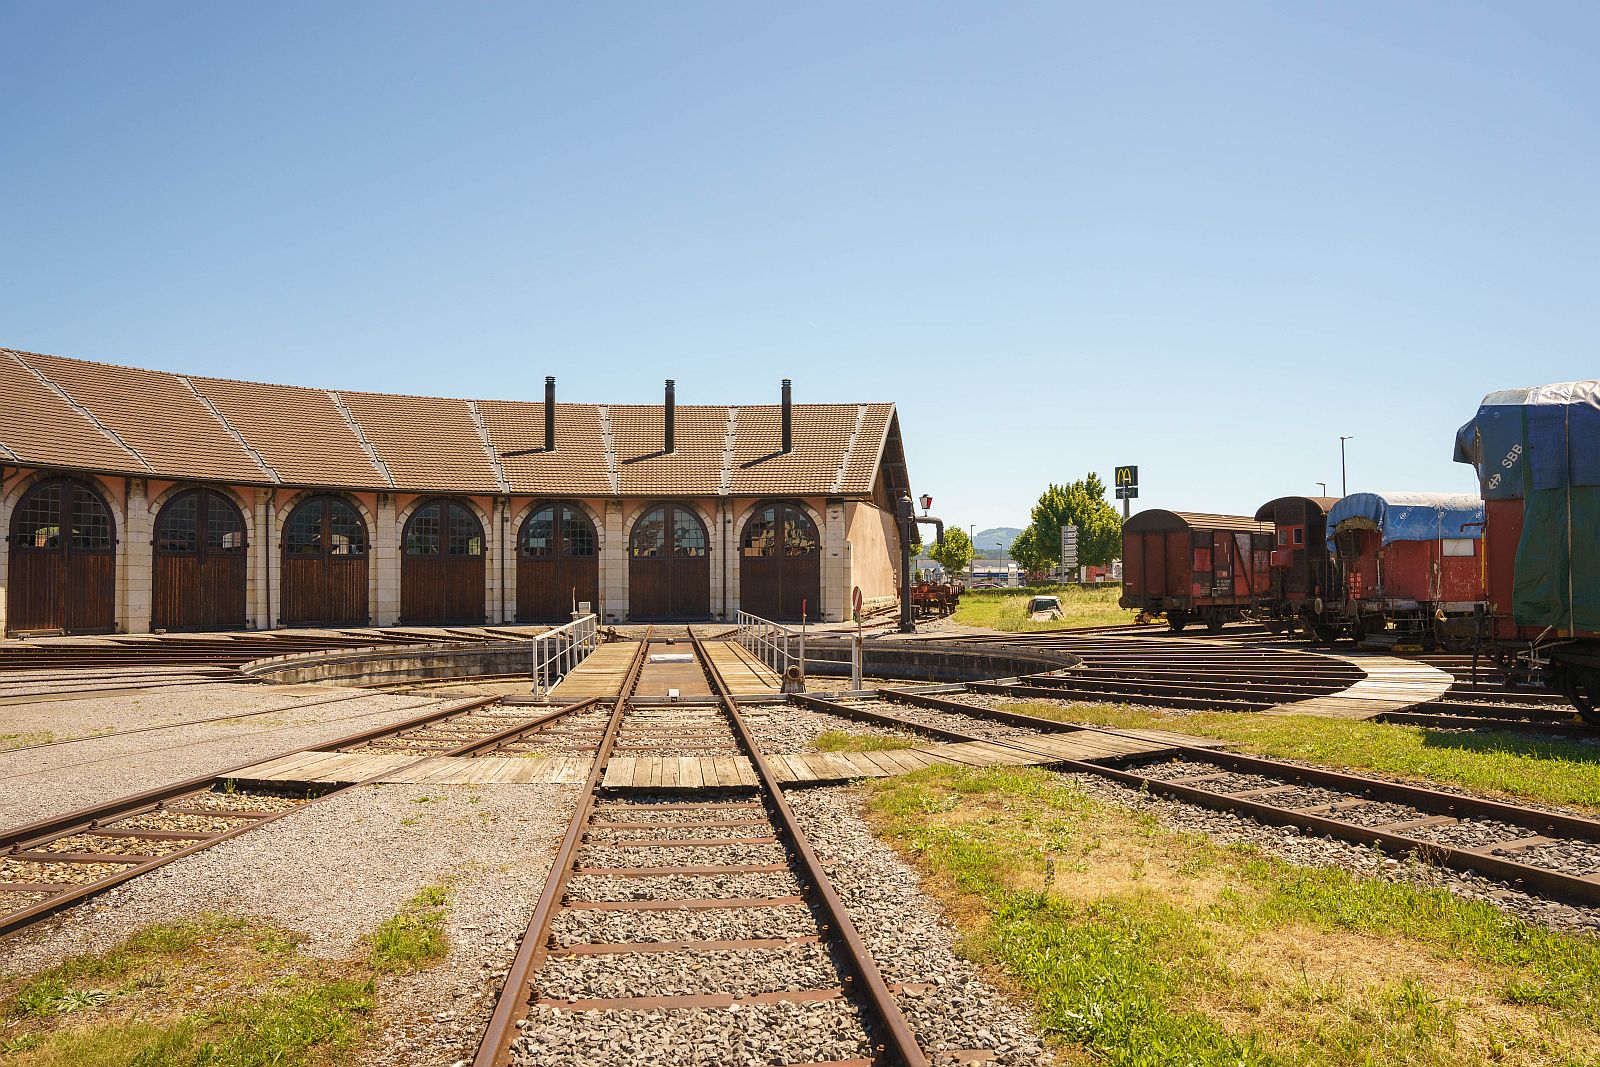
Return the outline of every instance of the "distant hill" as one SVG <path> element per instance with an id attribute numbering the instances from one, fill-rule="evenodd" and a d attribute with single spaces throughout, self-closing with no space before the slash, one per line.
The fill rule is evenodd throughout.
<path id="1" fill-rule="evenodd" d="M 974 538 L 974 547 L 977 555 L 982 558 L 999 559 L 1009 558 L 1009 551 L 1013 542 L 1022 532 L 1021 528 L 1000 527 L 979 531 Z"/>

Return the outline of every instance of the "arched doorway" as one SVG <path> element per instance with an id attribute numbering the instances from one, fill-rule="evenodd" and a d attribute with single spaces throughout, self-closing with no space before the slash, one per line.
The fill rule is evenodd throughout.
<path id="1" fill-rule="evenodd" d="M 582 509 L 571 503 L 552 503 L 539 506 L 522 523 L 518 538 L 517 591 L 517 619 L 524 622 L 552 622 L 569 620 L 575 602 L 587 602 L 598 611 L 598 567 L 597 538 L 594 526 Z"/>
<path id="2" fill-rule="evenodd" d="M 7 594 L 7 631 L 60 630 L 70 633 L 111 632 L 115 627 L 115 529 L 111 512 L 99 494 L 85 483 L 60 477 L 36 484 L 20 501 L 11 521 Z"/>
<path id="3" fill-rule="evenodd" d="M 786 501 L 759 505 L 745 526 L 741 543 L 740 606 L 743 611 L 775 621 L 800 621 L 803 608 L 808 619 L 816 620 L 820 613 L 820 541 L 815 524 L 802 508 Z"/>
<path id="4" fill-rule="evenodd" d="M 178 630 L 244 629 L 246 618 L 246 538 L 243 517 L 232 501 L 217 491 L 196 488 L 176 494 L 161 508 L 155 527 L 152 603 L 152 626 L 157 629 Z"/>
<path id="5" fill-rule="evenodd" d="M 690 507 L 672 504 L 651 506 L 636 522 L 630 540 L 629 583 L 629 617 L 636 620 L 695 620 L 709 617 L 709 542 L 705 528 Z"/>
<path id="6" fill-rule="evenodd" d="M 403 538 L 401 622 L 408 625 L 447 623 L 482 624 L 485 620 L 485 541 L 482 525 L 467 504 L 452 500 L 436 500 L 416 508 L 406 525 Z"/>
<path id="7" fill-rule="evenodd" d="M 287 625 L 358 625 L 368 623 L 368 532 L 360 515 L 348 501 L 330 495 L 309 498 L 295 508 L 283 532 L 280 618 Z"/>

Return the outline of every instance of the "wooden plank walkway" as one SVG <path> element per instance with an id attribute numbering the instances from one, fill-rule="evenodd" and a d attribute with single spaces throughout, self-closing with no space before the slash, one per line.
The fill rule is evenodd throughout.
<path id="1" fill-rule="evenodd" d="M 722 675 L 726 684 L 735 697 L 754 697 L 775 695 L 780 689 L 780 678 L 767 665 L 735 641 L 723 640 L 702 642 L 707 653 Z"/>
<path id="2" fill-rule="evenodd" d="M 1127 732 L 1081 731 L 1016 739 L 1005 745 L 984 741 L 927 745 L 911 748 L 849 753 L 804 753 L 766 756 L 783 784 L 829 784 L 864 778 L 895 776 L 938 764 L 978 767 L 1005 765 L 1042 765 L 1065 760 L 1091 761 L 1140 754 L 1157 754 L 1171 750 L 1175 744 L 1218 744 L 1174 734 L 1161 738 Z M 617 789 L 646 789 L 695 788 L 703 786 L 750 787 L 757 784 L 753 769 L 746 758 L 668 757 L 611 758 L 602 786 Z"/>
<path id="3" fill-rule="evenodd" d="M 587 657 L 550 692 L 565 700 L 579 700 L 591 697 L 614 697 L 620 688 L 637 648 L 637 642 L 619 641 L 604 643 Z"/>
<path id="4" fill-rule="evenodd" d="M 1358 720 L 1369 719 L 1386 712 L 1402 710 L 1443 696 L 1455 680 L 1446 672 L 1426 664 L 1391 656 L 1353 654 L 1338 657 L 1362 669 L 1366 676 L 1342 691 L 1304 701 L 1281 704 L 1262 713 L 1272 715 L 1307 715 Z"/>
<path id="5" fill-rule="evenodd" d="M 443 785 L 466 784 L 498 785 L 503 784 L 548 784 L 581 785 L 588 774 L 591 762 L 588 758 L 564 757 L 481 756 L 477 757 L 434 757 L 381 779 L 384 783 Z"/>
<path id="6" fill-rule="evenodd" d="M 352 784 L 397 768 L 416 759 L 415 755 L 387 753 L 307 751 L 288 755 L 246 768 L 226 776 L 234 781 L 291 784 Z"/>

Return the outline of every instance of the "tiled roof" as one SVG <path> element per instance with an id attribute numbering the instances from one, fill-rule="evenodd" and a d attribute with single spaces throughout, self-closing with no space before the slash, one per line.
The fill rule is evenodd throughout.
<path id="1" fill-rule="evenodd" d="M 557 450 L 545 452 L 543 402 L 477 400 L 481 431 L 467 400 L 323 390 L 179 375 L 0 349 L 0 461 L 134 475 L 263 484 L 436 492 L 572 495 L 870 495 L 895 415 L 893 404 L 794 405 L 792 452 L 782 453 L 780 406 L 676 406 L 674 453 L 663 454 L 663 408 L 645 405 L 557 404 Z M 611 430 L 610 456 L 604 431 Z"/>

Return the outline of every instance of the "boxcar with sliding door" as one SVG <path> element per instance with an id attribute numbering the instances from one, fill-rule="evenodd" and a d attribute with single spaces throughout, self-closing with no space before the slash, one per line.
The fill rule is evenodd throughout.
<path id="1" fill-rule="evenodd" d="M 1179 632 L 1192 621 L 1202 622 L 1215 631 L 1226 623 L 1246 618 L 1268 589 L 1274 527 L 1246 517 L 1150 509 L 1133 515 L 1123 527 L 1123 606 L 1150 615 L 1165 614 L 1171 629 Z"/>

